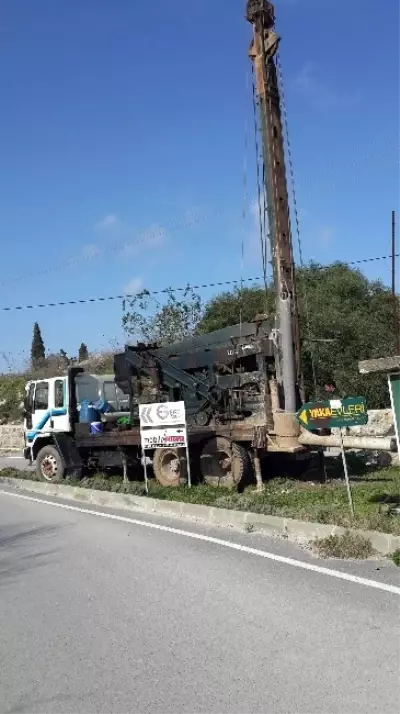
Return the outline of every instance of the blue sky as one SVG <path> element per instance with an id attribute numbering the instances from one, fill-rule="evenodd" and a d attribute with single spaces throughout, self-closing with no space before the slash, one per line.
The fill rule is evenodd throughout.
<path id="1" fill-rule="evenodd" d="M 252 200 L 256 194 L 252 105 L 248 53 L 252 27 L 244 20 L 245 2 L 237 0 L 153 0 L 147 3 L 122 0 L 2 0 L 0 12 L 0 78 L 3 98 L 0 119 L 0 164 L 1 248 L 0 307 L 118 294 L 128 287 L 153 289 L 260 275 L 261 265 Z M 336 0 L 276 0 L 277 28 L 282 38 L 281 49 L 304 257 L 324 263 L 339 259 L 349 261 L 390 253 L 390 210 L 398 209 L 399 85 L 399 12 L 397 0 L 349 0 L 345 7 Z M 39 320 L 47 348 L 75 353 L 82 339 L 94 350 L 121 339 L 121 303 L 0 313 L 1 345 L 0 369 L 29 355 L 33 321 Z M 365 266 L 368 277 L 390 281 L 388 260 Z M 242 239 L 246 243 L 243 269 L 240 256 Z M 204 299 L 213 294 L 213 289 L 201 291 Z"/>

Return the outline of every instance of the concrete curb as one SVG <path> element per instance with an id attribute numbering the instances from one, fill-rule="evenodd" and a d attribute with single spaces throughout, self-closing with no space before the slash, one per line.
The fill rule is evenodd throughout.
<path id="1" fill-rule="evenodd" d="M 100 506 L 191 520 L 215 526 L 231 527 L 244 530 L 250 527 L 256 531 L 272 536 L 280 536 L 292 541 L 309 541 L 315 538 L 323 538 L 333 534 L 342 535 L 347 529 L 334 525 L 300 521 L 290 518 L 224 509 L 210 506 L 174 501 L 162 500 L 146 497 L 95 490 L 61 484 L 55 484 L 5 477 L 0 477 L 0 484 L 9 485 L 25 491 L 33 492 L 46 496 L 58 496 L 68 500 Z M 370 540 L 374 549 L 382 555 L 386 555 L 400 548 L 400 536 L 375 531 L 351 530 Z"/>

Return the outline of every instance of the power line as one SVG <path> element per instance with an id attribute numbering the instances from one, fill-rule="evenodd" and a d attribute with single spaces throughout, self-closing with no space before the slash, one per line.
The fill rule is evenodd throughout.
<path id="1" fill-rule="evenodd" d="M 163 237 L 167 231 L 174 231 L 189 228 L 209 219 L 223 214 L 225 210 L 219 209 L 205 214 L 197 215 L 176 220 L 156 228 L 151 231 L 142 231 L 137 237 L 133 237 L 120 239 L 108 245 L 99 245 L 97 246 L 89 244 L 79 254 L 72 257 L 63 259 L 57 263 L 31 273 L 24 273 L 4 281 L 0 282 L 0 287 L 31 277 L 45 276 L 55 271 L 66 269 L 79 265 L 83 262 L 92 260 L 95 258 L 104 256 L 109 253 L 122 253 L 125 251 L 139 248 L 158 239 Z"/>
<path id="2" fill-rule="evenodd" d="M 224 287 L 224 286 L 240 284 L 241 279 L 219 282 L 195 285 L 187 285 L 183 287 L 169 288 L 165 288 L 160 290 L 150 291 L 143 290 L 133 294 L 124 294 L 109 296 L 104 296 L 75 300 L 62 301 L 51 303 L 5 307 L 0 308 L 3 311 L 10 311 L 42 308 L 53 307 L 91 303 L 130 299 L 142 294 L 151 295 L 156 295 L 167 294 L 173 292 L 184 292 L 190 290 L 195 290 L 212 287 Z M 256 281 L 262 279 L 257 277 L 252 277 L 248 278 L 243 278 L 243 282 Z"/>
<path id="3" fill-rule="evenodd" d="M 234 286 L 244 282 L 255 282 L 264 280 L 263 276 L 251 277 L 225 281 L 202 284 L 190 285 L 172 288 L 170 287 L 159 290 L 149 291 L 143 290 L 133 294 L 123 294 L 108 296 L 104 296 L 74 300 L 70 300 L 44 303 L 33 305 L 24 305 L 1 307 L 0 311 L 4 312 L 19 311 L 33 309 L 57 307 L 72 305 L 77 305 L 130 299 L 142 294 L 151 295 L 155 295 L 168 294 L 172 292 L 184 292 L 208 288 Z M 346 265 L 359 265 L 393 258 L 392 255 L 385 255 L 346 262 Z M 333 266 L 332 264 L 324 266 L 315 265 L 314 268 L 318 270 L 326 270 Z M 394 257 L 400 257 L 400 253 L 396 253 Z"/>
<path id="4" fill-rule="evenodd" d="M 230 208 L 226 208 L 212 209 L 205 213 L 195 215 L 190 217 L 184 216 L 173 221 L 164 224 L 149 231 L 145 230 L 139 233 L 137 237 L 123 238 L 117 240 L 110 244 L 103 245 L 90 244 L 86 245 L 80 253 L 69 258 L 63 259 L 57 263 L 30 273 L 23 273 L 6 280 L 0 281 L 0 288 L 23 280 L 29 277 L 34 277 L 45 276 L 56 271 L 80 266 L 82 262 L 89 261 L 106 256 L 108 254 L 118 253 L 122 254 L 126 251 L 130 251 L 154 243 L 158 238 L 163 238 L 166 233 L 190 228 L 211 219 L 223 216 L 229 213 L 231 215 Z M 252 199 L 249 203 L 250 207 L 256 203 L 256 199 Z"/>

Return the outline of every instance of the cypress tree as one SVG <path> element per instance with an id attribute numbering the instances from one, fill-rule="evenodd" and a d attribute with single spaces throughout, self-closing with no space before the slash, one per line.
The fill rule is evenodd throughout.
<path id="1" fill-rule="evenodd" d="M 45 348 L 40 328 L 38 323 L 36 322 L 33 328 L 33 336 L 31 350 L 31 364 L 34 369 L 40 368 L 44 364 L 45 360 Z"/>
<path id="2" fill-rule="evenodd" d="M 82 342 L 79 348 L 78 357 L 78 361 L 81 362 L 85 361 L 89 358 L 89 354 L 88 349 L 86 344 Z"/>

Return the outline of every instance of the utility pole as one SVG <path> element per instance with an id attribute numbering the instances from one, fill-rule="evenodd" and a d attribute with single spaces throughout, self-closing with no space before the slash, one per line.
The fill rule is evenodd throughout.
<path id="1" fill-rule="evenodd" d="M 392 290 L 393 308 L 394 330 L 396 350 L 396 354 L 400 356 L 400 319 L 398 301 L 396 293 L 396 217 L 394 209 L 392 212 L 392 248 L 391 252 L 392 262 Z"/>
<path id="2" fill-rule="evenodd" d="M 258 105 L 262 138 L 266 198 L 277 309 L 277 327 L 278 343 L 276 355 L 276 367 L 277 379 L 283 387 L 285 412 L 296 412 L 296 388 L 300 380 L 300 342 L 298 312 L 295 286 L 294 263 L 289 212 L 289 206 L 284 153 L 284 138 L 282 122 L 279 89 L 275 59 L 280 39 L 275 31 L 275 15 L 273 3 L 263 0 L 248 0 L 246 18 L 253 26 L 253 38 L 249 53 L 254 68 L 255 90 Z"/>

